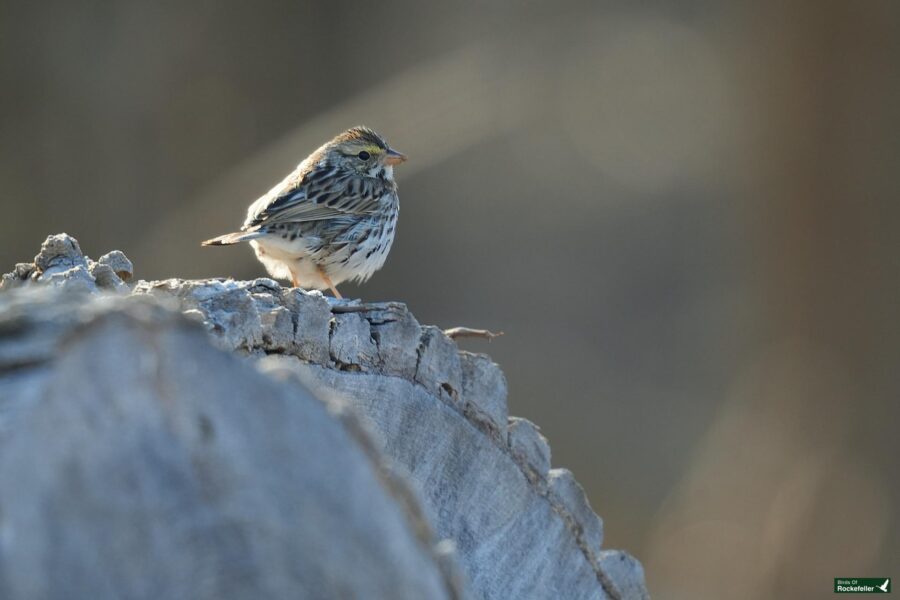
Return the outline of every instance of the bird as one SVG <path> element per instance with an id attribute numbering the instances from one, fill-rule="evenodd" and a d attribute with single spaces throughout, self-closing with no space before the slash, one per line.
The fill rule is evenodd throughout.
<path id="1" fill-rule="evenodd" d="M 391 148 L 383 137 L 370 128 L 359 125 L 344 131 L 315 150 L 270 191 L 252 203 L 240 231 L 219 236 L 202 242 L 201 246 L 220 246 L 249 242 L 261 262 L 274 278 L 290 280 L 294 287 L 331 291 L 335 298 L 342 298 L 336 286 L 349 279 L 364 282 L 383 266 L 394 240 L 399 212 L 398 189 L 392 168 L 408 160 L 406 155 Z"/>

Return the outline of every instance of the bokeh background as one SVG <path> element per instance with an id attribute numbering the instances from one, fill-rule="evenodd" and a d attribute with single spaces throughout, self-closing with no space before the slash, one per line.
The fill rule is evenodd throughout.
<path id="1" fill-rule="evenodd" d="M 554 465 L 570 467 L 605 520 L 607 545 L 627 549 L 642 560 L 656 598 L 807 598 L 831 595 L 832 577 L 900 575 L 898 424 L 900 420 L 900 239 L 900 4 L 892 0 L 759 2 L 322 2 L 1 0 L 0 7 L 0 262 L 5 270 L 33 256 L 46 234 L 67 231 L 94 257 L 118 247 L 134 260 L 139 278 L 226 276 L 249 278 L 265 274 L 247 247 L 201 249 L 198 241 L 238 227 L 248 206 L 322 142 L 351 125 L 371 124 L 412 159 L 398 171 L 403 206 L 398 236 L 386 267 L 365 287 L 343 290 L 370 300 L 404 300 L 424 323 L 485 327 L 507 333 L 495 342 L 465 341 L 467 349 L 489 352 L 508 373 L 511 412 L 537 421 L 552 444 Z"/>

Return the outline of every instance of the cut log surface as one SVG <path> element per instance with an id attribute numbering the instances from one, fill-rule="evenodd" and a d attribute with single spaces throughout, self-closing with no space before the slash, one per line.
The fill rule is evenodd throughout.
<path id="1" fill-rule="evenodd" d="M 50 235 L 33 263 L 21 263 L 0 281 L 0 598 L 386 598 L 589 599 L 647 597 L 641 564 L 624 552 L 602 549 L 603 526 L 570 471 L 550 468 L 550 449 L 534 423 L 507 416 L 506 381 L 498 366 L 485 355 L 463 352 L 438 328 L 420 325 L 403 304 L 328 299 L 319 293 L 283 288 L 271 279 L 127 282 L 134 268 L 120 251 L 95 262 L 84 256 L 73 237 Z"/>

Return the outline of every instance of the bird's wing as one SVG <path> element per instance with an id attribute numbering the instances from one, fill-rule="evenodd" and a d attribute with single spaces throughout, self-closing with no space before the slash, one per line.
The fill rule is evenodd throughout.
<path id="1" fill-rule="evenodd" d="M 304 174 L 300 180 L 292 183 L 288 180 L 280 191 L 277 187 L 254 213 L 245 225 L 245 229 L 279 223 L 315 221 L 350 216 L 360 216 L 373 213 L 378 209 L 381 195 L 374 182 L 367 178 L 336 172 L 329 166 L 317 166 Z"/>

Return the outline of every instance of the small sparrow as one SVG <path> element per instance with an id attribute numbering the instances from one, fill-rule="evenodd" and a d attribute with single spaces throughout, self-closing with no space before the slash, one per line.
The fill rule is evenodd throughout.
<path id="1" fill-rule="evenodd" d="M 251 205 L 241 231 L 224 235 L 202 242 L 204 246 L 228 245 L 248 241 L 269 273 L 275 278 L 291 280 L 294 286 L 310 289 L 328 289 L 338 298 L 342 297 L 335 286 L 352 278 L 362 283 L 383 266 L 394 239 L 399 211 L 399 199 L 392 167 L 405 161 L 405 155 L 390 148 L 380 135 L 367 127 L 354 127 L 342 133 L 316 150 L 280 183 Z"/>

